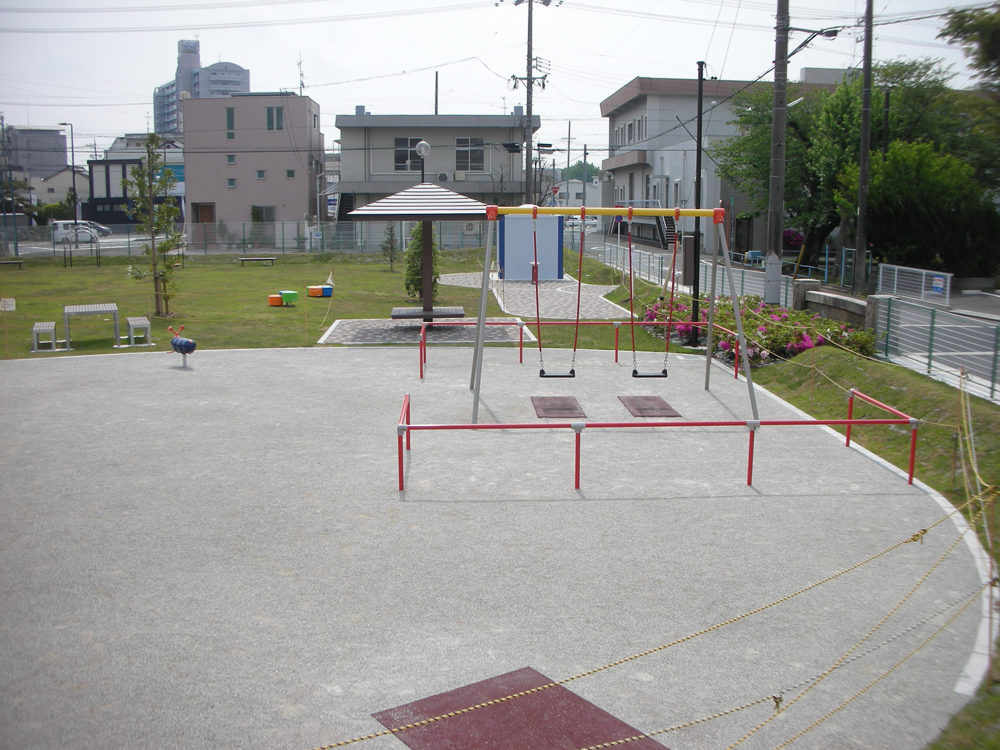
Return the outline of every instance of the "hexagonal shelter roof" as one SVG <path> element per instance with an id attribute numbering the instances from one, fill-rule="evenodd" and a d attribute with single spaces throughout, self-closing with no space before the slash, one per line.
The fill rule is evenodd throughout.
<path id="1" fill-rule="evenodd" d="M 486 205 L 482 203 L 434 184 L 425 182 L 386 197 L 350 212 L 348 216 L 355 220 L 382 221 L 411 221 L 486 220 Z"/>

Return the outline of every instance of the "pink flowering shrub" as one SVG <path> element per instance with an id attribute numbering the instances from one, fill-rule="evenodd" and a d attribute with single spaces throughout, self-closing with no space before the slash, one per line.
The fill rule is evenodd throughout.
<path id="1" fill-rule="evenodd" d="M 789 358 L 818 346 L 835 344 L 866 356 L 875 355 L 875 342 L 873 334 L 838 321 L 824 319 L 810 311 L 797 311 L 774 305 L 766 305 L 758 295 L 740 298 L 744 329 L 747 340 L 747 352 L 752 365 L 758 366 L 767 363 L 772 357 Z M 673 319 L 683 323 L 674 327 L 674 338 L 685 337 L 690 333 L 690 298 L 675 298 Z M 735 332 L 736 328 L 730 298 L 720 298 L 717 302 L 715 321 L 717 325 Z M 715 331 L 714 341 L 716 354 L 731 359 L 735 354 L 737 336 Z M 667 302 L 658 300 L 646 307 L 643 321 L 667 321 Z M 706 299 L 699 308 L 700 320 L 707 321 Z"/>

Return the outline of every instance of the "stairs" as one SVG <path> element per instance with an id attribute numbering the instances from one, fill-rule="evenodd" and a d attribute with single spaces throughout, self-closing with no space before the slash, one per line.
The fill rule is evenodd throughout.
<path id="1" fill-rule="evenodd" d="M 660 243 L 663 248 L 672 248 L 675 240 L 676 229 L 673 217 L 667 216 L 658 216 L 656 219 L 657 232 Z"/>
<path id="2" fill-rule="evenodd" d="M 355 209 L 355 195 L 352 193 L 345 193 L 340 196 L 337 215 L 337 221 L 352 221 L 347 215 Z"/>

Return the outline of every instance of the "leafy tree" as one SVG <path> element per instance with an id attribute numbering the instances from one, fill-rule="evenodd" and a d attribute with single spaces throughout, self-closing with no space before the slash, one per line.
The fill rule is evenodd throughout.
<path id="1" fill-rule="evenodd" d="M 35 217 L 37 222 L 43 226 L 54 220 L 69 220 L 73 218 L 73 212 L 74 206 L 72 192 L 71 190 L 65 201 L 49 204 L 39 206 Z"/>
<path id="2" fill-rule="evenodd" d="M 584 172 L 584 164 L 582 160 L 578 160 L 575 164 L 562 171 L 563 180 L 580 180 Z M 586 165 L 585 179 L 589 181 L 594 177 L 598 176 L 600 172 L 600 168 L 588 162 Z"/>
<path id="3" fill-rule="evenodd" d="M 856 79 L 830 92 L 811 90 L 792 84 L 789 88 L 789 100 L 803 99 L 788 111 L 788 136 L 786 140 L 785 203 L 786 227 L 799 229 L 804 235 L 804 263 L 815 264 L 830 233 L 840 224 L 853 221 L 854 211 L 837 196 L 842 190 L 841 176 L 846 167 L 857 164 L 861 115 L 861 79 Z M 934 149 L 962 158 L 973 167 L 973 179 L 990 188 L 1000 183 L 1000 165 L 994 155 L 1000 156 L 1000 145 L 989 137 L 988 117 L 978 111 L 968 95 L 950 90 L 948 84 L 952 74 L 937 61 L 928 59 L 900 60 L 879 64 L 875 70 L 875 89 L 890 87 L 889 135 L 892 140 L 929 143 Z M 770 86 L 757 86 L 734 97 L 732 106 L 741 134 L 711 149 L 711 154 L 747 195 L 756 210 L 765 211 L 768 203 L 772 93 Z M 883 118 L 875 116 L 872 123 L 872 144 L 877 150 L 883 141 Z"/>
<path id="4" fill-rule="evenodd" d="M 417 222 L 410 236 L 411 240 L 404 257 L 404 285 L 408 295 L 412 298 L 422 299 L 423 293 L 423 222 Z M 438 246 L 432 235 L 433 283 L 432 288 L 432 300 L 437 298 L 440 258 Z"/>
<path id="5" fill-rule="evenodd" d="M 389 263 L 391 273 L 394 269 L 394 264 L 399 256 L 399 244 L 395 229 L 395 222 L 390 221 L 386 223 L 384 231 L 384 239 L 381 245 L 383 255 Z"/>
<path id="6" fill-rule="evenodd" d="M 1000 96 L 1000 3 L 995 3 L 992 8 L 955 10 L 948 14 L 946 23 L 939 36 L 951 42 L 960 44 L 969 60 L 972 68 L 976 70 L 984 88 L 996 96 Z"/>
<path id="7" fill-rule="evenodd" d="M 988 197 L 987 191 L 974 178 L 974 168 L 954 156 L 937 152 L 930 144 L 895 141 L 889 147 L 885 162 L 875 158 L 871 164 L 868 213 L 869 239 L 885 261 L 918 268 L 939 269 L 962 275 L 989 275 L 995 270 L 1000 251 L 1000 214 Z M 842 209 L 846 212 L 853 208 L 858 188 L 858 166 L 852 163 L 843 171 L 841 188 L 838 194 Z"/>
<path id="8" fill-rule="evenodd" d="M 169 302 L 176 294 L 176 285 L 173 278 L 174 269 L 169 257 L 170 253 L 183 245 L 183 236 L 176 222 L 180 210 L 170 193 L 175 184 L 172 171 L 164 166 L 161 154 L 162 138 L 155 134 L 149 134 L 145 143 L 145 157 L 141 163 L 133 168 L 129 177 L 121 182 L 127 198 L 126 211 L 129 217 L 136 221 L 139 234 L 147 234 L 149 239 L 143 250 L 149 262 L 149 273 L 152 277 L 154 286 L 155 316 L 170 315 Z M 148 273 L 140 272 L 133 274 L 136 278 L 144 278 Z"/>

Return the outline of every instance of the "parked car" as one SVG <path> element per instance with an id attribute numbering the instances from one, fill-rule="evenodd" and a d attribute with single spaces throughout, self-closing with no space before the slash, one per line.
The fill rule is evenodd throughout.
<path id="1" fill-rule="evenodd" d="M 599 219 L 595 216 L 586 216 L 584 220 L 584 225 L 586 229 L 593 229 L 599 227 Z M 571 228 L 578 228 L 580 225 L 580 218 L 577 216 L 568 216 L 565 221 L 565 226 Z"/>
<path id="2" fill-rule="evenodd" d="M 112 234 L 112 230 L 107 227 L 92 221 L 87 221 L 89 222 L 84 222 L 87 226 L 101 236 L 108 236 Z"/>

